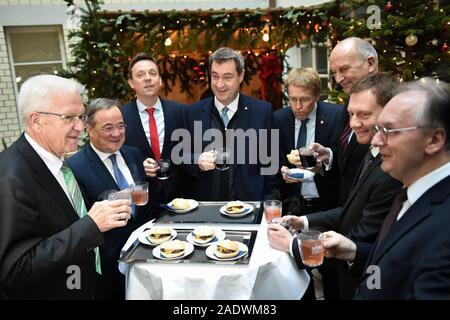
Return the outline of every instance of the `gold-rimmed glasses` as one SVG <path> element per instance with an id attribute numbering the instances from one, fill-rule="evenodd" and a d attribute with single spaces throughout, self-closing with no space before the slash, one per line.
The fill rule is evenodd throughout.
<path id="1" fill-rule="evenodd" d="M 50 115 L 57 116 L 61 119 L 67 124 L 72 124 L 72 123 L 81 121 L 84 125 L 86 123 L 86 119 L 84 115 L 68 114 L 62 114 L 50 112 L 46 112 L 38 111 L 37 113 L 46 115 Z"/>

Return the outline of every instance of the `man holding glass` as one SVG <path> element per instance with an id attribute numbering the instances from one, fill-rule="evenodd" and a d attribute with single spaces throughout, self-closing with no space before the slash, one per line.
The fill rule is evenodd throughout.
<path id="1" fill-rule="evenodd" d="M 6 150 L 0 154 L 0 287 L 3 295 L 10 299 L 92 299 L 98 297 L 98 281 L 102 274 L 101 259 L 98 246 L 104 243 L 103 232 L 126 225 L 131 213 L 130 201 L 122 200 L 97 202 L 87 211 L 82 194 L 72 172 L 63 162 L 64 153 L 76 151 L 79 134 L 84 130 L 83 116 L 84 108 L 81 96 L 83 87 L 75 81 L 52 75 L 40 75 L 28 79 L 21 87 L 18 99 L 19 110 L 25 130 L 24 134 Z"/>
<path id="2" fill-rule="evenodd" d="M 137 148 L 124 145 L 126 125 L 123 120 L 119 103 L 113 99 L 100 98 L 91 102 L 87 108 L 87 130 L 91 142 L 66 161 L 73 171 L 81 188 L 87 196 L 88 200 L 86 204 L 88 209 L 96 201 L 107 197 L 107 193 L 116 190 L 130 189 L 137 182 L 145 180 L 142 156 Z M 120 256 L 120 251 L 132 231 L 150 219 L 151 215 L 149 205 L 144 206 L 134 206 L 132 216 L 126 227 L 115 229 L 105 233 L 106 243 L 101 249 L 105 256 L 101 263 L 104 268 L 105 290 L 105 297 L 111 299 L 124 299 L 124 277 L 118 270 L 118 260 Z"/>
<path id="3" fill-rule="evenodd" d="M 325 232 L 323 243 L 327 257 L 334 257 L 351 263 L 350 271 L 360 277 L 359 287 L 356 293 L 355 299 L 450 299 L 450 253 L 449 249 L 450 215 L 450 144 L 449 140 L 450 128 L 450 84 L 426 78 L 407 84 L 386 106 L 378 118 L 376 128 L 377 132 L 372 139 L 372 145 L 379 148 L 383 159 L 382 169 L 405 184 L 397 197 L 388 215 L 384 221 L 380 234 L 375 243 L 366 243 L 359 241 L 353 241 L 335 232 Z"/>

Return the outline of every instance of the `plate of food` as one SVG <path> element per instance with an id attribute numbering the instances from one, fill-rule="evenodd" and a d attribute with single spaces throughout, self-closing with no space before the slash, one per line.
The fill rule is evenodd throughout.
<path id="1" fill-rule="evenodd" d="M 305 179 L 309 179 L 313 177 L 314 177 L 315 173 L 306 169 L 292 168 L 285 172 L 284 175 L 291 179 L 301 181 Z"/>
<path id="2" fill-rule="evenodd" d="M 138 238 L 141 243 L 148 245 L 155 246 L 167 241 L 174 239 L 177 235 L 177 233 L 174 229 L 166 227 L 154 227 L 149 230 L 146 230 L 139 235 Z"/>
<path id="3" fill-rule="evenodd" d="M 221 240 L 225 239 L 226 235 L 220 228 L 208 226 L 200 226 L 196 228 L 191 232 L 187 235 L 186 239 L 188 242 L 197 246 L 205 247 L 210 245 Z"/>
<path id="4" fill-rule="evenodd" d="M 252 205 L 245 203 L 241 201 L 231 201 L 226 204 L 226 205 L 222 206 L 219 210 L 221 214 L 234 218 L 237 218 L 245 216 L 252 212 L 253 212 L 254 208 Z"/>
<path id="5" fill-rule="evenodd" d="M 170 202 L 166 205 L 166 209 L 167 209 L 172 212 L 179 213 L 186 213 L 198 207 L 198 202 L 195 200 L 191 199 L 175 198 Z"/>
<path id="6" fill-rule="evenodd" d="M 228 261 L 237 260 L 245 256 L 248 252 L 248 247 L 244 244 L 240 242 L 228 240 L 222 240 L 209 246 L 206 250 L 206 254 L 209 258 L 220 261 Z"/>
<path id="7" fill-rule="evenodd" d="M 159 259 L 168 260 L 181 259 L 189 255 L 194 251 L 194 247 L 192 244 L 185 241 L 176 240 L 172 240 L 163 243 L 153 249 L 152 253 L 154 257 Z"/>

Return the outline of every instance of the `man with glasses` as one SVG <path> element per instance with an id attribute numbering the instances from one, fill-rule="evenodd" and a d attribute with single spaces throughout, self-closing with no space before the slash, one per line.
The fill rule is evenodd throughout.
<path id="1" fill-rule="evenodd" d="M 79 135 L 84 129 L 83 116 L 84 108 L 81 96 L 83 88 L 78 82 L 52 75 L 41 75 L 29 78 L 22 86 L 18 98 L 19 111 L 25 130 L 24 134 L 6 150 L 0 154 L 0 286 L 1 296 L 11 299 L 92 299 L 98 297 L 98 281 L 102 275 L 101 256 L 97 247 L 104 243 L 103 232 L 126 226 L 131 213 L 130 201 L 122 200 L 97 202 L 87 211 L 83 196 L 71 170 L 63 163 L 64 155 L 76 150 Z"/>
<path id="2" fill-rule="evenodd" d="M 381 168 L 404 184 L 384 222 L 379 236 L 374 244 L 351 240 L 335 232 L 326 232 L 324 245 L 327 257 L 333 257 L 353 263 L 350 271 L 361 277 L 356 299 L 450 299 L 450 237 L 450 140 L 450 85 L 444 82 L 439 83 L 433 79 L 425 78 L 405 85 L 395 97 L 391 99 L 379 116 L 376 127 L 377 131 L 372 140 L 372 146 L 379 148 L 383 160 Z"/>
<path id="3" fill-rule="evenodd" d="M 124 145 L 126 128 L 118 101 L 104 98 L 100 98 L 91 102 L 87 108 L 87 131 L 91 142 L 66 161 L 73 171 L 81 188 L 87 196 L 88 200 L 86 204 L 88 208 L 96 201 L 107 197 L 107 191 L 125 189 L 136 182 L 145 180 L 145 175 L 142 156 L 137 148 Z M 109 299 L 124 299 L 124 290 L 125 284 L 124 277 L 118 270 L 118 260 L 120 256 L 120 251 L 132 231 L 147 221 L 151 218 L 149 206 L 135 206 L 132 216 L 126 227 L 116 229 L 105 233 L 106 243 L 101 249 L 103 254 L 102 264 L 104 272 L 105 286 L 105 297 Z"/>
<path id="4" fill-rule="evenodd" d="M 374 242 L 396 194 L 401 189 L 401 183 L 381 170 L 381 155 L 378 148 L 372 148 L 367 152 L 354 180 L 350 194 L 344 206 L 299 217 L 295 216 L 285 216 L 282 220 L 287 221 L 297 229 L 320 228 L 326 230 L 335 230 L 356 241 Z M 377 118 L 384 106 L 394 94 L 398 82 L 391 76 L 387 74 L 377 73 L 361 81 L 352 88 L 348 109 L 351 127 L 354 131 L 359 144 L 368 145 L 375 133 L 374 128 Z M 321 268 L 322 270 L 325 299 L 351 299 L 358 283 L 358 277 L 347 274 L 347 265 L 339 261 L 327 260 Z M 291 251 L 299 263 L 298 244 L 285 229 L 278 226 L 270 226 L 269 239 L 274 247 L 287 251 Z"/>
<path id="5" fill-rule="evenodd" d="M 324 170 L 329 164 L 323 164 L 319 161 L 315 168 L 316 174 L 314 178 L 305 180 L 301 183 L 297 180 L 289 178 L 286 174 L 290 167 L 295 167 L 287 161 L 286 155 L 292 150 L 307 147 L 314 142 L 330 147 L 336 152 L 338 137 L 338 124 L 342 110 L 342 106 L 319 101 L 322 90 L 321 80 L 317 72 L 311 68 L 296 68 L 290 72 L 284 82 L 291 108 L 283 108 L 274 113 L 275 127 L 280 130 L 279 141 L 281 172 L 281 176 L 284 181 L 280 185 L 281 195 L 286 205 L 294 203 L 295 199 L 300 199 L 300 209 L 303 214 L 334 208 L 338 206 L 338 194 L 339 178 L 336 165 L 331 171 Z M 288 212 L 286 207 L 284 212 Z"/>

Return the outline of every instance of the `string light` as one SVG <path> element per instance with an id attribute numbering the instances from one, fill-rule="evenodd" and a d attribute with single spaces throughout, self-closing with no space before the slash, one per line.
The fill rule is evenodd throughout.
<path id="1" fill-rule="evenodd" d="M 264 42 L 268 42 L 270 38 L 268 33 L 267 33 L 265 30 L 262 38 Z"/>
<path id="2" fill-rule="evenodd" d="M 170 38 L 170 37 L 166 39 L 164 43 L 166 47 L 167 46 L 171 46 L 172 44 L 172 40 Z"/>

